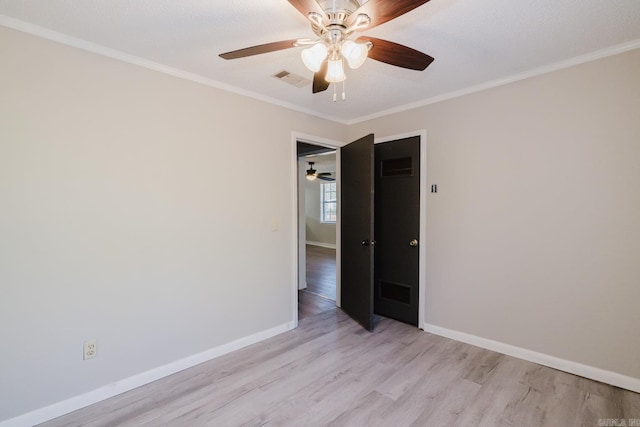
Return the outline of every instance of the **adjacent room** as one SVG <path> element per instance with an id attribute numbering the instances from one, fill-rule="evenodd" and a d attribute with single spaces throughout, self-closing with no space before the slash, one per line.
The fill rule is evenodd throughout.
<path id="1" fill-rule="evenodd" d="M 640 3 L 636 0 L 584 0 L 517 2 L 510 0 L 320 0 L 154 1 L 0 0 L 0 427 L 91 425 L 157 426 L 246 425 L 478 425 L 559 426 L 640 425 L 640 190 Z"/>
<path id="2" fill-rule="evenodd" d="M 300 281 L 298 298 L 299 306 L 298 315 L 299 319 L 320 313 L 336 306 L 337 284 L 337 256 L 336 252 L 337 194 L 336 153 L 333 149 L 298 142 L 298 168 L 305 171 L 298 183 L 299 189 L 299 205 L 298 220 L 300 224 L 299 235 L 299 251 L 305 255 L 298 258 L 298 265 Z"/>

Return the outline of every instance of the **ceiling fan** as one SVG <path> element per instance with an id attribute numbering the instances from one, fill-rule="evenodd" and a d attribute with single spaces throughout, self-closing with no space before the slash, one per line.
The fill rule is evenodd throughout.
<path id="1" fill-rule="evenodd" d="M 331 83 L 343 82 L 346 78 L 344 71 L 344 61 L 353 69 L 358 68 L 369 58 L 392 65 L 408 69 L 422 71 L 432 63 L 434 58 L 414 49 L 386 40 L 365 36 L 361 36 L 351 40 L 354 33 L 375 27 L 407 13 L 430 0 L 288 0 L 299 12 L 309 19 L 315 39 L 293 39 L 258 45 L 218 55 L 227 60 L 240 58 L 303 46 L 308 47 L 302 51 L 302 59 L 306 67 L 314 73 L 312 92 L 317 93 L 327 90 Z"/>
<path id="2" fill-rule="evenodd" d="M 325 172 L 319 173 L 314 169 L 313 168 L 313 164 L 314 166 L 315 162 L 308 162 L 309 166 L 309 168 L 306 172 L 306 179 L 313 181 L 317 178 L 318 179 L 326 181 L 335 181 L 335 179 L 331 177 L 331 173 L 329 172 Z"/>

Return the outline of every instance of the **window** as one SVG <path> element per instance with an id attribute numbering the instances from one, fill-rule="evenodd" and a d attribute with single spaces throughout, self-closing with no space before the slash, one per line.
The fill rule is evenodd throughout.
<path id="1" fill-rule="evenodd" d="M 333 182 L 328 183 L 321 183 L 321 222 L 326 223 L 335 223 L 337 214 L 337 203 L 336 184 L 337 183 Z"/>

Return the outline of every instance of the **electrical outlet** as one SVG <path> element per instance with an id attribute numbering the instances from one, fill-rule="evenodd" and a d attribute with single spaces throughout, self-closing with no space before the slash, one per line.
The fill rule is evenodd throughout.
<path id="1" fill-rule="evenodd" d="M 97 343 L 94 339 L 90 341 L 85 341 L 83 347 L 83 359 L 85 360 L 90 359 L 96 357 L 97 353 Z"/>

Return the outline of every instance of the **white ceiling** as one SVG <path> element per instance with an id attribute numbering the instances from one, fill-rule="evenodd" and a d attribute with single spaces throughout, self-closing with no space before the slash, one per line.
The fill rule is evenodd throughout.
<path id="1" fill-rule="evenodd" d="M 364 34 L 397 42 L 422 51 L 434 57 L 436 61 L 424 72 L 403 69 L 370 60 L 360 69 L 347 71 L 347 101 L 332 102 L 332 89 L 312 96 L 310 86 L 300 89 L 275 79 L 272 75 L 283 70 L 312 78 L 300 60 L 300 48 L 229 61 L 219 58 L 217 54 L 262 43 L 313 36 L 307 20 L 285 0 L 0 0 L 0 24 L 46 36 L 79 46 L 86 41 L 98 46 L 83 45 L 98 51 L 104 47 L 162 65 L 176 74 L 186 72 L 210 84 L 227 88 L 345 123 L 350 123 L 385 112 L 397 110 L 525 74 L 569 60 L 596 52 L 640 47 L 640 0 L 434 0 L 401 17 L 368 31 Z M 70 37 L 47 32 L 44 28 Z"/>

